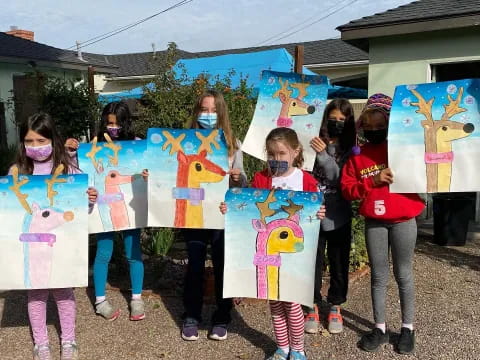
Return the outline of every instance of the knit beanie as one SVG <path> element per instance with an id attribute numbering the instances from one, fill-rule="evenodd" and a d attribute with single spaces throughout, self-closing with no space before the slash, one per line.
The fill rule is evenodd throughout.
<path id="1" fill-rule="evenodd" d="M 387 95 L 381 93 L 377 93 L 372 95 L 368 98 L 368 99 L 366 104 L 363 110 L 364 111 L 368 109 L 378 109 L 383 111 L 388 115 L 389 115 L 392 104 L 392 98 Z"/>

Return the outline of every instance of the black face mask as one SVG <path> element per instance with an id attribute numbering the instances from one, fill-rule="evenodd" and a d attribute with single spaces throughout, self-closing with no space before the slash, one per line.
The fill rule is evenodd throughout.
<path id="1" fill-rule="evenodd" d="M 376 144 L 380 144 L 387 139 L 387 129 L 382 129 L 380 130 L 363 130 L 364 137 L 368 140 L 369 143 Z"/>
<path id="2" fill-rule="evenodd" d="M 331 138 L 336 138 L 340 136 L 343 132 L 345 123 L 341 121 L 331 120 L 327 120 L 327 126 L 328 136 Z"/>

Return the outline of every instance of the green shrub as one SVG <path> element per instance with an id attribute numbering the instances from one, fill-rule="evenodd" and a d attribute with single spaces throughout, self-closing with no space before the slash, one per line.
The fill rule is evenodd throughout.
<path id="1" fill-rule="evenodd" d="M 167 228 L 160 228 L 156 229 L 150 228 L 148 229 L 144 229 L 142 233 L 142 250 L 144 254 L 149 255 L 167 255 L 175 241 L 177 232 L 175 229 Z"/>

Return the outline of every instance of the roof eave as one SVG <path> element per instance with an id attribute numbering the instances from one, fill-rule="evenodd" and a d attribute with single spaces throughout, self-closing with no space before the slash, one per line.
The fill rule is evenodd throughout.
<path id="1" fill-rule="evenodd" d="M 337 67 L 348 67 L 355 66 L 366 65 L 370 64 L 368 59 L 365 60 L 357 60 L 338 62 L 325 63 L 311 64 L 305 64 L 303 65 L 307 68 L 318 68 Z"/>
<path id="2" fill-rule="evenodd" d="M 42 67 L 57 68 L 63 69 L 74 70 L 87 71 L 90 65 L 94 67 L 96 72 L 109 73 L 115 72 L 116 67 L 108 67 L 91 64 L 87 62 L 84 64 L 76 63 L 65 61 L 52 61 L 29 58 L 7 56 L 0 56 L 0 62 L 7 63 L 18 64 L 31 65 L 31 61 L 35 62 L 36 66 Z"/>
<path id="3" fill-rule="evenodd" d="M 369 51 L 369 38 L 400 35 L 441 30 L 448 30 L 476 26 L 480 26 L 480 14 L 476 15 L 438 19 L 423 21 L 413 21 L 397 23 L 375 24 L 368 26 L 341 26 L 337 28 L 341 33 L 341 39 L 346 42 L 364 51 Z"/>

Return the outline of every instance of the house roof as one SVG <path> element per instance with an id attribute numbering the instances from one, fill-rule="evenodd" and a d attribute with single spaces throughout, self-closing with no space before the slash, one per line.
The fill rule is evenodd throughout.
<path id="1" fill-rule="evenodd" d="M 480 14 L 480 0 L 419 0 L 402 6 L 369 16 L 354 20 L 344 25 L 339 26 L 337 29 L 341 31 L 367 27 L 375 27 L 381 25 L 389 25 L 405 23 L 409 23 L 428 20 L 442 19 L 463 16 L 476 15 Z"/>
<path id="2" fill-rule="evenodd" d="M 108 63 L 101 59 L 96 57 L 91 57 L 84 53 L 83 60 L 79 59 L 76 52 L 57 48 L 4 33 L 0 31 L 0 58 L 5 58 L 16 59 L 16 62 L 21 61 L 36 61 L 62 64 L 64 67 L 73 68 L 85 68 L 90 65 L 92 65 L 105 71 L 110 72 L 116 68 L 116 66 Z"/>
<path id="3" fill-rule="evenodd" d="M 356 61 L 368 60 L 368 54 L 361 50 L 339 39 L 328 39 L 299 43 L 295 43 L 255 47 L 199 52 L 193 53 L 177 49 L 178 58 L 187 59 L 209 57 L 230 54 L 237 54 L 284 48 L 292 55 L 294 55 L 296 45 L 304 45 L 304 65 L 325 64 L 332 63 Z M 89 54 L 98 57 L 105 57 L 109 62 L 118 66 L 118 70 L 113 76 L 120 77 L 150 75 L 154 74 L 153 56 L 152 52 L 111 55 L 103 55 Z"/>

